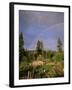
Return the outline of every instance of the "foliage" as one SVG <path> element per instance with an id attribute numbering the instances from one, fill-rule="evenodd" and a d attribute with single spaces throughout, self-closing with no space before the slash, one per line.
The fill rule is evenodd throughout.
<path id="1" fill-rule="evenodd" d="M 47 53 L 47 59 L 48 57 L 51 61 L 54 55 L 54 52 L 53 52 L 49 50 Z"/>
<path id="2" fill-rule="evenodd" d="M 24 48 L 24 44 L 23 35 L 21 32 L 19 35 L 19 79 L 23 79 L 38 78 L 48 78 L 59 77 L 63 77 L 64 75 L 64 70 L 63 72 L 64 68 L 64 51 L 62 49 L 62 40 L 61 42 L 60 38 L 58 38 L 57 43 L 57 51 L 45 50 L 44 49 L 43 42 L 38 40 L 36 48 L 36 50 L 28 50 Z"/>
<path id="3" fill-rule="evenodd" d="M 23 61 L 20 63 L 19 70 L 19 78 L 24 77 L 22 78 L 27 78 L 28 72 L 28 71 L 32 71 L 32 67 L 27 61 Z"/>
<path id="4" fill-rule="evenodd" d="M 24 53 L 24 48 L 23 47 L 24 43 L 23 38 L 23 34 L 21 32 L 19 35 L 19 59 L 21 63 Z"/>
<path id="5" fill-rule="evenodd" d="M 57 61 L 63 61 L 64 59 L 64 53 L 62 52 L 59 53 L 58 51 L 54 56 L 53 59 Z"/>
<path id="6" fill-rule="evenodd" d="M 55 77 L 63 77 L 64 75 L 64 70 L 63 72 L 64 65 L 61 63 L 59 63 L 55 65 L 54 68 L 56 74 Z"/>
<path id="7" fill-rule="evenodd" d="M 38 40 L 36 49 L 37 51 L 38 56 L 40 54 L 42 54 L 43 46 L 43 42 Z"/>
<path id="8" fill-rule="evenodd" d="M 61 42 L 60 38 L 58 38 L 57 45 L 58 52 L 61 52 L 62 50 L 62 40 Z"/>
<path id="9" fill-rule="evenodd" d="M 45 78 L 46 77 L 46 73 L 45 73 L 47 68 L 44 68 L 47 66 L 45 65 L 41 66 L 39 66 L 36 68 L 34 73 L 36 74 L 34 75 L 36 79 L 37 78 L 43 78 L 44 77 Z"/>
<path id="10" fill-rule="evenodd" d="M 34 78 L 48 78 L 59 77 L 63 77 L 64 75 L 63 69 L 64 67 L 63 68 L 61 62 L 59 62 L 53 65 L 47 64 L 48 65 L 44 64 L 43 66 L 38 66 L 34 71 Z"/>
<path id="11" fill-rule="evenodd" d="M 19 35 L 19 48 L 23 48 L 24 43 L 22 31 Z"/>

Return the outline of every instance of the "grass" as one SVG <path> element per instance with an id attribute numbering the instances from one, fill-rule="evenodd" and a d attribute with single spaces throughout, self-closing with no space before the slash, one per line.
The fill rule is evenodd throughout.
<path id="1" fill-rule="evenodd" d="M 59 60 L 59 61 L 54 60 L 56 61 L 48 61 L 42 60 L 44 61 L 40 60 L 34 60 L 36 61 L 31 61 L 33 62 L 29 63 L 25 61 L 23 61 L 20 65 L 19 78 L 20 79 L 25 79 L 38 78 L 47 78 L 60 77 L 64 77 L 64 70 L 63 72 L 64 68 L 64 62 Z"/>

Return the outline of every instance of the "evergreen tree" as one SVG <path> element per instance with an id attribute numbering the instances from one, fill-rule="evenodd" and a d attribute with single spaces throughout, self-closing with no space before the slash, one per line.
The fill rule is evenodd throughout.
<path id="1" fill-rule="evenodd" d="M 38 40 L 36 49 L 37 51 L 38 56 L 40 54 L 42 54 L 43 46 L 43 42 Z"/>
<path id="2" fill-rule="evenodd" d="M 23 36 L 22 31 L 19 35 L 19 59 L 21 62 L 23 57 L 24 51 L 24 46 L 23 48 L 24 44 Z"/>
<path id="3" fill-rule="evenodd" d="M 62 50 L 62 40 L 61 42 L 60 38 L 58 38 L 57 43 L 57 48 L 60 53 Z"/>
<path id="4" fill-rule="evenodd" d="M 40 45 L 41 43 L 41 48 L 43 51 L 43 42 L 41 40 Z"/>

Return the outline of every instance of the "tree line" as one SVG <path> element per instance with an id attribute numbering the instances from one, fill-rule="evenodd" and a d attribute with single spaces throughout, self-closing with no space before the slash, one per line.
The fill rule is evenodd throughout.
<path id="1" fill-rule="evenodd" d="M 26 49 L 24 47 L 24 40 L 22 32 L 19 34 L 19 60 L 22 61 L 22 59 L 24 56 L 28 56 L 26 55 L 28 54 Z M 43 42 L 39 40 L 37 42 L 35 53 L 36 51 L 36 55 L 34 56 L 38 56 L 40 53 L 42 56 L 43 52 L 44 50 L 45 52 Z M 62 48 L 62 42 L 60 38 L 58 38 L 57 43 L 57 50 L 58 52 L 62 52 L 63 51 Z M 49 52 L 50 52 L 50 51 L 49 50 Z"/>

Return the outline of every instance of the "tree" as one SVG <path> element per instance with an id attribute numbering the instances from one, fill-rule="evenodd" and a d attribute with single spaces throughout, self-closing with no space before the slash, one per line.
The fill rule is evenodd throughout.
<path id="1" fill-rule="evenodd" d="M 61 42 L 60 38 L 58 38 L 57 43 L 57 48 L 60 53 L 62 50 L 62 40 Z"/>
<path id="2" fill-rule="evenodd" d="M 43 42 L 41 40 L 40 45 L 41 43 L 41 48 L 43 51 Z"/>
<path id="3" fill-rule="evenodd" d="M 19 48 L 23 48 L 24 43 L 22 31 L 19 35 Z"/>
<path id="4" fill-rule="evenodd" d="M 22 31 L 19 35 L 19 60 L 22 61 L 24 50 L 24 46 L 23 48 L 24 44 L 23 36 Z"/>
<path id="5" fill-rule="evenodd" d="M 40 54 L 42 54 L 43 48 L 43 42 L 38 40 L 36 49 L 37 51 L 38 56 Z"/>

